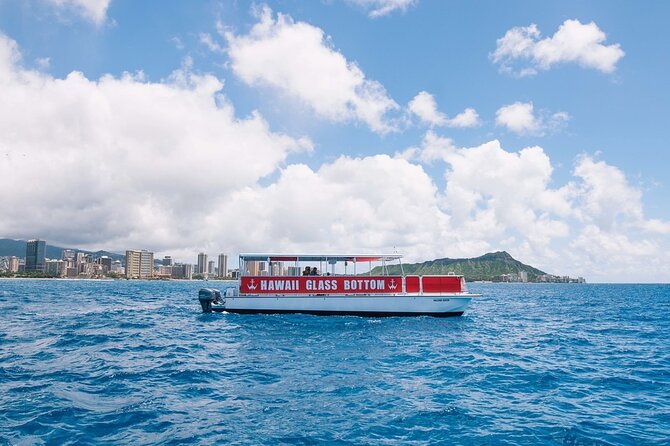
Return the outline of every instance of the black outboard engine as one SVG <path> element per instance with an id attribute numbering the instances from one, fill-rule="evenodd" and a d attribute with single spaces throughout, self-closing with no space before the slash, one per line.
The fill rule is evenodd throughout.
<path id="1" fill-rule="evenodd" d="M 212 303 L 221 303 L 221 294 L 219 290 L 208 288 L 204 288 L 199 290 L 199 299 L 202 309 L 203 313 L 208 313 L 212 312 Z"/>

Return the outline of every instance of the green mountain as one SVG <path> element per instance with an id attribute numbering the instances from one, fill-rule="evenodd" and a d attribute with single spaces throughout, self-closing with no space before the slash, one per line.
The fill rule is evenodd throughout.
<path id="1" fill-rule="evenodd" d="M 482 280 L 489 281 L 503 274 L 515 274 L 523 271 L 527 272 L 530 281 L 534 281 L 537 276 L 546 274 L 545 272 L 520 262 L 504 251 L 489 253 L 479 257 L 455 259 L 446 258 L 411 264 L 403 264 L 404 274 L 419 275 L 444 275 L 450 273 L 465 276 L 466 281 L 475 281 Z M 400 274 L 400 265 L 387 266 L 389 274 Z M 377 267 L 372 270 L 372 275 L 381 273 L 381 267 Z"/>
<path id="2" fill-rule="evenodd" d="M 70 249 L 76 252 L 83 252 L 89 254 L 93 254 L 94 257 L 108 256 L 115 260 L 124 261 L 125 257 L 124 255 L 106 251 L 98 251 L 94 252 L 73 248 L 64 248 L 56 246 L 50 246 L 47 240 L 46 253 L 46 257 L 52 259 L 60 259 L 64 249 Z M 0 256 L 14 256 L 24 258 L 26 255 L 26 247 L 27 241 L 21 240 L 6 239 L 2 238 L 0 241 Z"/>

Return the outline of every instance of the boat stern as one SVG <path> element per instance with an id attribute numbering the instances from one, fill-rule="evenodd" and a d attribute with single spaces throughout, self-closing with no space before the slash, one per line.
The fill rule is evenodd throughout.
<path id="1" fill-rule="evenodd" d="M 221 302 L 221 294 L 219 290 L 211 288 L 202 288 L 199 292 L 198 296 L 202 309 L 202 313 L 211 313 L 213 308 L 213 304 Z"/>

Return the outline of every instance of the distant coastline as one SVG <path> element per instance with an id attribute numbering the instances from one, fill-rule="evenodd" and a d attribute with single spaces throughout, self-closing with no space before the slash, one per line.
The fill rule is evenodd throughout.
<path id="1" fill-rule="evenodd" d="M 127 251 L 125 255 L 102 250 L 94 252 L 72 248 L 63 248 L 46 244 L 44 251 L 46 267 L 40 272 L 25 269 L 30 278 L 50 278 L 44 275 L 72 280 L 81 280 L 85 279 L 100 280 L 128 279 L 133 280 L 235 280 L 240 273 L 239 269 L 227 269 L 227 254 L 218 254 L 219 268 L 212 259 L 209 263 L 207 253 L 198 254 L 197 263 L 175 263 L 169 255 L 162 260 L 154 259 L 152 251 Z M 551 274 L 517 260 L 505 251 L 499 251 L 472 258 L 441 258 L 417 263 L 373 268 L 370 274 L 446 275 L 451 274 L 462 275 L 469 282 L 572 283 L 586 283 L 585 278 Z M 0 239 L 0 277 L 15 274 L 24 274 L 19 267 L 22 253 L 26 253 L 27 242 L 23 240 Z M 261 276 L 267 267 L 266 262 L 256 262 L 256 273 Z M 10 266 L 10 256 L 15 260 L 14 270 Z M 283 265 L 279 265 L 283 269 L 289 270 Z M 127 255 L 131 256 L 132 261 L 128 260 Z M 146 254 L 146 262 L 142 260 Z"/>

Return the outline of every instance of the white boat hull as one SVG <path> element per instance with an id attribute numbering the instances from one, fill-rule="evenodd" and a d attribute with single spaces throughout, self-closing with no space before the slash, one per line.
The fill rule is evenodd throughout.
<path id="1" fill-rule="evenodd" d="M 301 313 L 325 315 L 395 316 L 411 316 L 420 315 L 443 316 L 461 316 L 473 298 L 478 295 L 463 293 L 453 294 L 427 295 L 371 295 L 359 296 L 345 295 L 271 296 L 226 296 L 220 304 L 212 304 L 211 310 L 219 312 L 242 313 Z"/>

